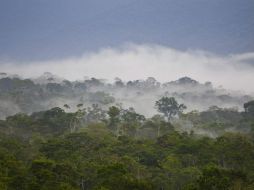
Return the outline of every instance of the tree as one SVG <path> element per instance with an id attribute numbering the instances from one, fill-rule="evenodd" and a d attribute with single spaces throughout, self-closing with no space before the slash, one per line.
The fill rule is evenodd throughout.
<path id="1" fill-rule="evenodd" d="M 92 104 L 92 106 L 87 108 L 87 114 L 85 116 L 85 120 L 87 124 L 89 123 L 93 123 L 105 121 L 106 117 L 106 111 L 101 108 L 98 104 Z"/>
<path id="2" fill-rule="evenodd" d="M 76 131 L 77 129 L 77 127 L 81 127 L 82 125 L 82 120 L 86 114 L 86 109 L 79 109 L 78 111 L 72 114 L 72 117 L 70 121 L 70 129 L 71 133 Z"/>
<path id="3" fill-rule="evenodd" d="M 120 110 L 119 108 L 115 106 L 111 106 L 108 111 L 107 114 L 108 114 L 110 118 L 109 119 L 109 126 L 112 130 L 116 130 L 117 128 L 117 126 L 120 122 Z"/>
<path id="4" fill-rule="evenodd" d="M 166 118 L 167 118 L 168 122 L 175 116 L 182 112 L 183 110 L 187 108 L 184 104 L 178 104 L 174 97 L 162 97 L 162 98 L 157 101 L 156 100 L 155 106 L 159 112 L 163 113 Z"/>
<path id="5" fill-rule="evenodd" d="M 202 174 L 196 182 L 197 183 L 193 186 L 197 186 L 195 188 L 191 188 L 191 189 L 200 190 L 205 190 L 203 189 L 210 190 L 221 190 L 240 189 L 245 189 L 246 184 L 245 174 L 239 171 L 230 170 L 226 169 L 210 164 L 203 168 Z"/>
<path id="6" fill-rule="evenodd" d="M 68 104 L 64 104 L 64 108 L 69 109 L 70 109 L 70 106 Z"/>
<path id="7" fill-rule="evenodd" d="M 165 134 L 174 130 L 174 128 L 171 123 L 165 121 L 164 117 L 162 115 L 156 114 L 151 118 L 146 120 L 142 126 L 142 137 L 157 138 Z"/>
<path id="8" fill-rule="evenodd" d="M 76 105 L 78 109 L 79 108 L 83 107 L 83 105 L 84 104 L 80 103 Z"/>
<path id="9" fill-rule="evenodd" d="M 126 110 L 122 110 L 121 120 L 122 122 L 122 132 L 124 135 L 135 136 L 137 135 L 140 128 L 142 124 L 145 120 L 145 116 L 142 115 L 135 112 L 134 108 L 130 108 Z"/>
<path id="10" fill-rule="evenodd" d="M 244 104 L 244 106 L 245 112 L 249 114 L 254 115 L 254 100 L 250 101 Z"/>

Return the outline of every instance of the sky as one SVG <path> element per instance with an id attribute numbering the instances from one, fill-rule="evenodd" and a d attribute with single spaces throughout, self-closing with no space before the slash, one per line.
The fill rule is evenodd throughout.
<path id="1" fill-rule="evenodd" d="M 248 90 L 245 84 L 254 79 L 253 69 L 254 65 L 254 0 L 113 0 L 0 0 L 0 71 L 15 73 L 29 77 L 39 74 L 45 71 L 52 71 L 68 79 L 82 78 L 83 76 L 112 78 L 117 76 L 131 79 L 149 76 L 154 76 L 162 80 L 168 80 L 185 75 L 204 81 L 208 80 L 227 87 Z M 238 85 L 234 85 L 232 81 L 242 78 Z M 125 67 L 125 71 L 120 69 Z M 225 71 L 221 72 L 222 67 Z"/>
<path id="2" fill-rule="evenodd" d="M 113 47 L 117 47 L 127 43 L 135 43 L 139 44 L 148 43 L 166 46 L 180 50 L 199 49 L 219 54 L 245 53 L 254 51 L 254 0 L 138 0 L 0 0 L 0 58 L 3 60 L 16 60 L 20 61 L 37 60 L 59 59 L 72 56 L 77 56 L 90 51 L 96 51 L 102 48 Z"/>

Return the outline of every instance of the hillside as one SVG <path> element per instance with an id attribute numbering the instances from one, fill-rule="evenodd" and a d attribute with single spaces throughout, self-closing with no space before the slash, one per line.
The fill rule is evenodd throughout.
<path id="1" fill-rule="evenodd" d="M 242 112 L 232 108 L 221 108 L 214 106 L 204 111 L 186 111 L 186 105 L 178 103 L 174 97 L 163 96 L 153 103 L 157 113 L 151 117 L 147 117 L 131 108 L 125 108 L 120 105 L 109 106 L 115 103 L 113 96 L 103 94 L 98 100 L 94 93 L 90 98 L 95 98 L 94 103 L 90 106 L 80 103 L 74 107 L 62 102 L 64 109 L 56 107 L 43 111 L 34 112 L 30 114 L 20 113 L 10 116 L 0 121 L 0 189 L 21 190 L 45 189 L 50 190 L 83 190 L 87 189 L 102 190 L 128 190 L 132 189 L 147 190 L 152 189 L 215 190 L 235 189 L 250 190 L 254 188 L 254 137 L 254 104 L 252 100 L 242 105 Z M 123 84 L 118 80 L 114 85 L 105 84 L 95 79 L 88 80 L 83 83 L 69 83 L 69 89 L 66 81 L 62 83 L 37 84 L 30 80 L 3 78 L 1 82 L 2 95 L 17 92 L 30 93 L 32 96 L 26 96 L 22 93 L 23 103 L 27 100 L 30 110 L 38 105 L 35 100 L 41 101 L 45 98 L 61 96 L 67 97 L 74 94 L 78 97 L 83 93 L 92 93 L 92 89 L 104 89 L 109 88 L 123 91 L 128 88 L 132 91 L 150 91 L 151 86 L 142 87 L 147 81 L 140 81 Z M 179 87 L 179 91 L 184 89 L 182 85 L 200 89 L 200 93 L 205 92 L 201 88 L 212 88 L 187 78 L 165 84 L 162 87 L 156 83 L 152 86 L 153 90 L 170 86 Z M 53 92 L 48 87 L 52 85 Z M 27 104 L 20 104 L 25 108 Z M 86 90 L 90 83 L 89 91 Z M 36 94 L 42 90 L 41 94 Z"/>

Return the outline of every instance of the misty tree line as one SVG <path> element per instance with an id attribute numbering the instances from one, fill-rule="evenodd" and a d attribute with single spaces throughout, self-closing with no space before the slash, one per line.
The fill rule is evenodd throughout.
<path id="1" fill-rule="evenodd" d="M 136 112 L 134 108 L 125 109 L 118 105 L 109 107 L 108 110 L 103 110 L 98 104 L 93 104 L 91 107 L 85 108 L 83 104 L 77 104 L 77 110 L 73 115 L 70 125 L 70 131 L 76 131 L 80 127 L 91 123 L 102 122 L 106 123 L 109 127 L 117 136 L 122 135 L 129 135 L 133 136 L 141 134 L 140 136 L 148 135 L 150 137 L 154 136 L 155 132 L 150 130 L 154 129 L 158 135 L 154 137 L 160 136 L 161 130 L 165 132 L 173 125 L 181 132 L 185 131 L 185 132 L 201 134 L 208 136 L 215 137 L 220 135 L 227 131 L 232 131 L 244 133 L 248 133 L 252 131 L 254 126 L 251 122 L 247 122 L 246 118 L 251 117 L 253 112 L 253 100 L 243 104 L 244 112 L 239 112 L 233 108 L 220 108 L 216 106 L 212 106 L 206 111 L 200 112 L 196 110 L 185 113 L 182 112 L 188 108 L 183 104 L 179 104 L 174 97 L 163 97 L 155 102 L 155 107 L 160 114 L 162 115 L 156 114 L 148 119 L 143 115 Z M 66 103 L 64 106 L 67 110 L 71 108 Z"/>
<path id="2" fill-rule="evenodd" d="M 10 115 L 21 112 L 27 113 L 31 113 L 49 109 L 55 107 L 59 107 L 63 108 L 63 102 L 66 102 L 72 109 L 78 104 L 84 104 L 88 106 L 92 106 L 92 104 L 97 104 L 106 109 L 111 106 L 117 104 L 121 104 L 125 107 L 133 107 L 141 113 L 147 116 L 151 116 L 155 113 L 154 102 L 163 96 L 174 97 L 179 101 L 187 105 L 189 110 L 196 109 L 201 110 L 205 110 L 214 105 L 220 105 L 220 107 L 237 107 L 241 108 L 244 103 L 253 99 L 251 96 L 239 93 L 231 92 L 221 88 L 214 88 L 210 82 L 202 84 L 190 78 L 186 77 L 181 78 L 175 81 L 167 82 L 161 84 L 152 77 L 150 77 L 145 80 L 135 80 L 125 82 L 118 78 L 117 77 L 113 83 L 107 83 L 106 81 L 94 78 L 86 79 L 82 81 L 76 81 L 72 82 L 64 79 L 60 79 L 49 73 L 42 78 L 30 79 L 21 79 L 16 76 L 12 77 L 5 76 L 0 79 L 0 118 L 4 118 Z M 74 110 L 70 109 L 70 111 L 76 111 Z"/>

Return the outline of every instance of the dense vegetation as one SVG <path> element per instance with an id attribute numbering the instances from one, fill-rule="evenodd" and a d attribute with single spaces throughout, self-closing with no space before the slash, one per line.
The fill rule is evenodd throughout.
<path id="1" fill-rule="evenodd" d="M 241 108 L 244 103 L 253 99 L 253 95 L 249 95 L 239 92 L 234 92 L 213 86 L 211 82 L 201 83 L 190 78 L 186 77 L 181 78 L 175 81 L 161 83 L 152 77 L 143 80 L 123 81 L 117 77 L 114 82 L 110 83 L 104 80 L 93 78 L 89 78 L 78 81 L 70 81 L 59 78 L 47 72 L 41 77 L 33 79 L 22 79 L 17 76 L 10 76 L 4 73 L 0 74 L 0 120 L 6 117 L 20 112 L 28 114 L 57 107 L 70 111 L 76 111 L 73 109 L 78 104 L 83 104 L 87 106 L 92 106 L 92 104 L 97 104 L 107 110 L 111 106 L 121 104 L 125 107 L 132 107 L 140 113 L 150 117 L 156 113 L 153 103 L 163 96 L 175 97 L 179 102 L 183 103 L 188 107 L 188 111 L 195 110 L 205 110 L 214 105 L 218 105 L 224 108 L 236 107 Z M 69 104 L 69 108 L 63 106 Z"/>
<path id="2" fill-rule="evenodd" d="M 151 189 L 164 190 L 253 190 L 254 187 L 254 101 L 244 104 L 244 112 L 231 109 L 223 109 L 216 107 L 212 107 L 208 110 L 203 112 L 194 111 L 186 113 L 182 113 L 184 105 L 178 104 L 174 98 L 163 98 L 156 102 L 157 110 L 165 115 L 158 115 L 148 118 L 136 112 L 133 108 L 125 109 L 119 106 L 111 106 L 106 110 L 95 104 L 87 108 L 82 104 L 78 104 L 75 112 L 66 112 L 60 108 L 56 107 L 46 111 L 36 112 L 30 115 L 24 114 L 17 114 L 0 121 L 0 189 L 7 190 L 85 190 L 91 189 L 100 190 L 147 190 Z M 203 136 L 191 129 L 199 129 L 206 132 Z M 216 138 L 209 138 L 207 134 L 217 132 Z M 191 121 L 191 126 L 185 124 Z M 71 107 L 66 104 L 66 108 Z"/>

